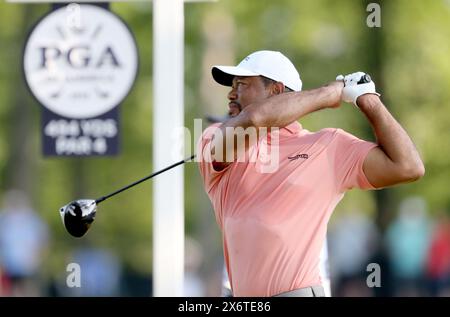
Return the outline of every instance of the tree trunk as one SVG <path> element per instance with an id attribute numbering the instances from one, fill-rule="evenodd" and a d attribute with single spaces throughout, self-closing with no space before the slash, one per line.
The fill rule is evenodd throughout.
<path id="1" fill-rule="evenodd" d="M 366 26 L 364 36 L 366 40 L 362 45 L 362 51 L 366 59 L 365 64 L 367 67 L 367 71 L 371 76 L 376 84 L 377 90 L 383 92 L 384 88 L 383 73 L 383 62 L 386 55 L 386 48 L 385 44 L 386 40 L 386 29 L 383 25 L 383 14 L 387 12 L 389 5 L 387 1 L 380 0 L 376 2 L 381 6 L 381 27 L 370 27 Z M 394 201 L 392 189 L 383 189 L 381 190 L 374 191 L 376 207 L 376 223 L 381 232 L 384 232 L 389 222 L 392 213 L 394 209 Z M 367 126 L 367 130 L 364 132 L 368 135 L 373 135 L 373 131 L 370 126 Z M 365 11 L 368 5 L 368 4 L 374 2 L 369 0 L 363 1 L 364 9 Z M 383 101 L 389 104 L 389 101 L 383 97 Z M 366 17 L 371 13 L 368 11 Z"/>

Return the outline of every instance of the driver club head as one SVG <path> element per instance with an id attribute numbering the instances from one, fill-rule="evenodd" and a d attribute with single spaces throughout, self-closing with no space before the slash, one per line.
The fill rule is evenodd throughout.
<path id="1" fill-rule="evenodd" d="M 84 236 L 89 229 L 91 225 L 95 218 L 97 207 L 96 201 L 91 199 L 81 199 L 79 200 L 73 201 L 66 205 L 60 208 L 59 212 L 63 223 L 66 229 L 72 236 L 76 237 L 80 237 Z"/>

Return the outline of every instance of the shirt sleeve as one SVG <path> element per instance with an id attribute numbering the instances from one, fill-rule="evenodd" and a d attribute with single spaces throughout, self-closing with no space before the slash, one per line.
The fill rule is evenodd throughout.
<path id="1" fill-rule="evenodd" d="M 377 146 L 377 144 L 372 142 L 364 141 L 341 129 L 336 129 L 332 148 L 334 159 L 334 167 L 339 191 L 342 192 L 353 188 L 368 189 L 374 189 L 373 185 L 368 181 L 363 170 L 363 164 L 366 157 L 370 150 Z"/>
<path id="2" fill-rule="evenodd" d="M 206 190 L 209 195 L 211 192 L 218 183 L 227 170 L 230 168 L 231 164 L 230 164 L 220 171 L 216 171 L 213 166 L 211 152 L 211 141 L 213 137 L 215 131 L 220 127 L 221 123 L 217 123 L 210 126 L 203 132 L 201 137 L 197 143 L 197 158 L 199 166 L 200 173 Z"/>

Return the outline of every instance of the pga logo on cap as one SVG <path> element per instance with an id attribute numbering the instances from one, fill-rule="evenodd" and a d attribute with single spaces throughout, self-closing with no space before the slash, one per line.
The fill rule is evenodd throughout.
<path id="1" fill-rule="evenodd" d="M 78 119 L 95 117 L 107 112 L 121 103 L 131 89 L 136 77 L 138 66 L 138 57 L 135 39 L 124 22 L 111 12 L 98 6 L 81 4 L 77 10 L 79 18 L 76 23 L 70 23 L 70 16 L 74 11 L 63 7 L 52 12 L 40 21 L 30 34 L 24 52 L 24 70 L 26 81 L 32 93 L 40 103 L 54 113 L 65 117 Z"/>

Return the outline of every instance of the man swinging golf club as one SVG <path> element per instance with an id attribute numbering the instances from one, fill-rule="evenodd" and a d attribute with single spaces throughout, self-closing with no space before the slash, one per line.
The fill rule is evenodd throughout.
<path id="1" fill-rule="evenodd" d="M 335 81 L 316 89 L 301 91 L 302 83 L 298 72 L 290 60 L 278 51 L 258 51 L 249 55 L 237 66 L 216 66 L 212 68 L 212 76 L 219 84 L 231 87 L 228 95 L 230 119 L 207 128 L 198 144 L 197 153 L 205 190 L 213 205 L 217 222 L 222 232 L 224 256 L 233 296 L 323 296 L 318 263 L 330 216 L 345 192 L 353 188 L 377 189 L 416 180 L 424 175 L 424 165 L 410 137 L 382 103 L 369 76 L 362 72 L 337 77 Z M 367 118 L 375 133 L 377 143 L 364 141 L 340 129 L 328 128 L 313 133 L 305 129 L 296 121 L 310 113 L 327 108 L 338 108 L 342 101 L 354 104 Z M 267 148 L 272 145 L 278 159 L 276 169 L 265 170 Z M 247 132 L 252 129 L 257 132 L 255 139 Z"/>

